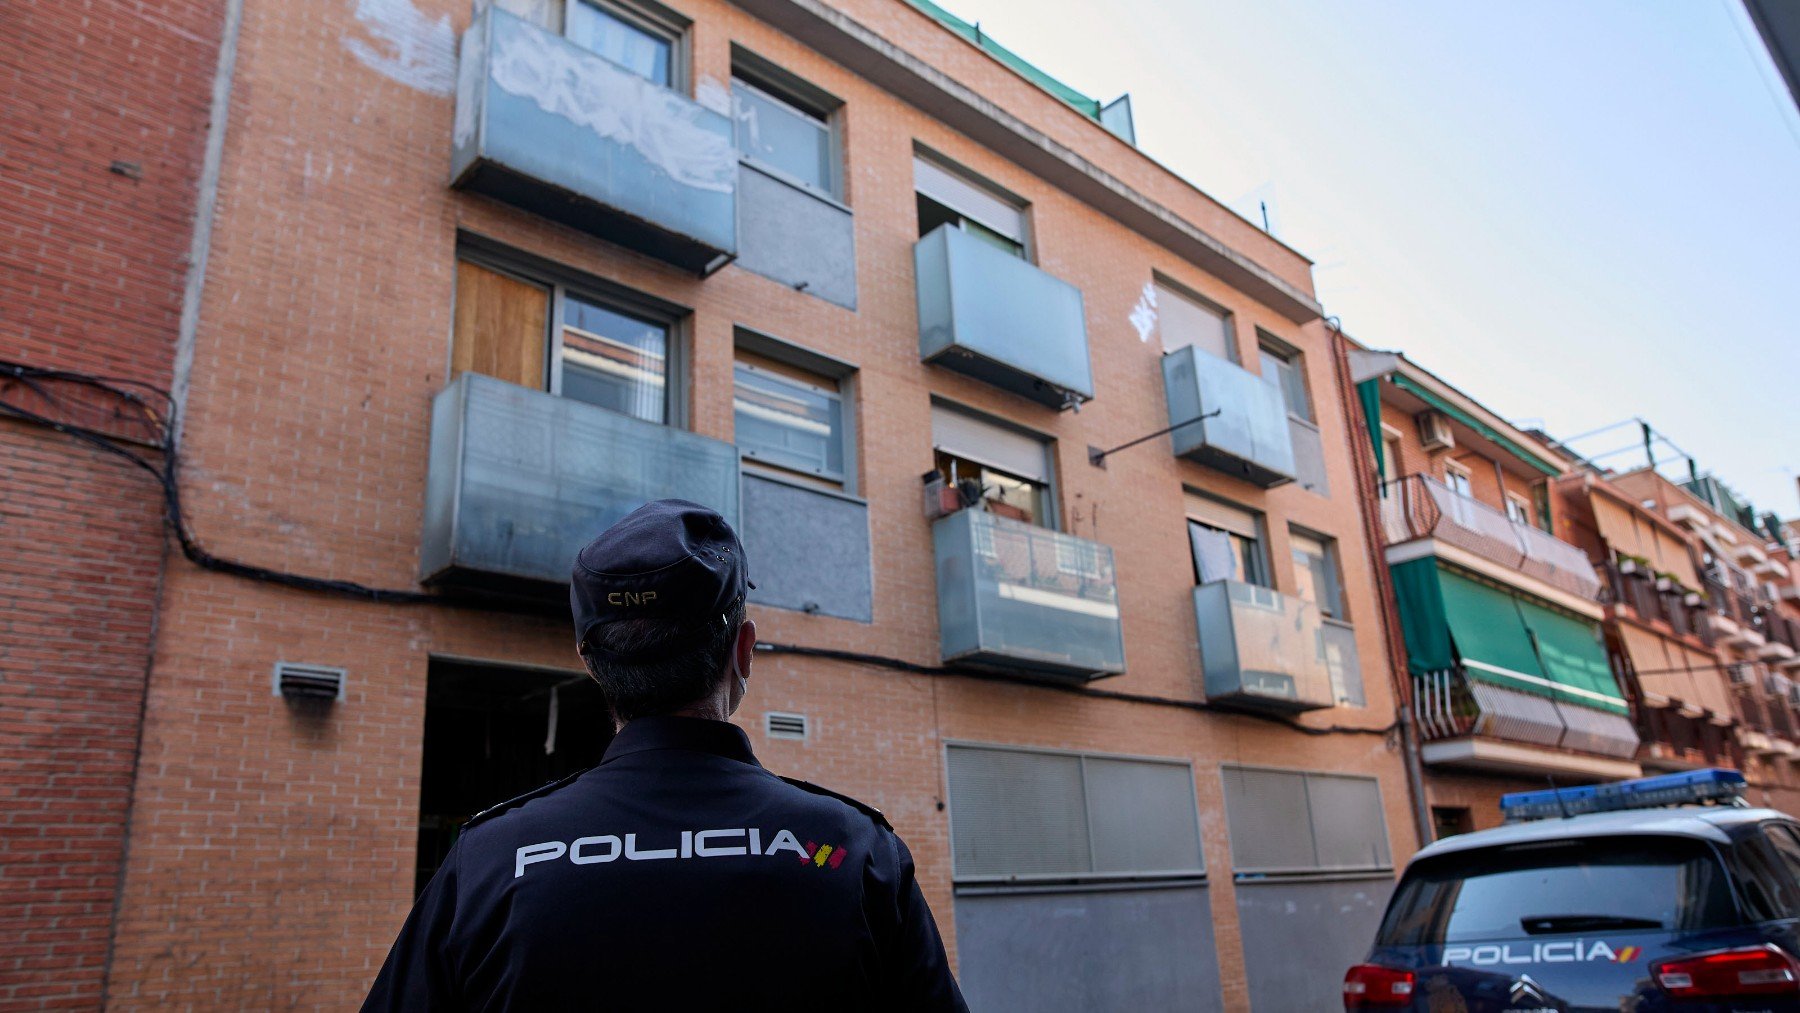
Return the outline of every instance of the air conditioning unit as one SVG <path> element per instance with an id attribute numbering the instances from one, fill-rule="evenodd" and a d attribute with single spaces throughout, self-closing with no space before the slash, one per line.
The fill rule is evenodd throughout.
<path id="1" fill-rule="evenodd" d="M 1416 419 L 1423 448 L 1428 451 L 1451 449 L 1456 445 L 1448 417 L 1437 411 L 1427 411 L 1419 414 Z"/>
<path id="2" fill-rule="evenodd" d="M 1755 671 L 1749 663 L 1739 662 L 1728 665 L 1727 670 L 1730 682 L 1735 685 L 1744 685 L 1753 684 Z"/>

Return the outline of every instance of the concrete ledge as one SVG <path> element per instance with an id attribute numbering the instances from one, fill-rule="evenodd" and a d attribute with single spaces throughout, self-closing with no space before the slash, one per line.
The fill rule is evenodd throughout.
<path id="1" fill-rule="evenodd" d="M 1633 761 L 1573 754 L 1545 748 L 1482 738 L 1460 738 L 1423 743 L 1421 747 L 1421 761 L 1426 764 L 1492 772 L 1529 775 L 1566 774 L 1602 780 L 1634 778 L 1642 775 L 1642 767 Z"/>

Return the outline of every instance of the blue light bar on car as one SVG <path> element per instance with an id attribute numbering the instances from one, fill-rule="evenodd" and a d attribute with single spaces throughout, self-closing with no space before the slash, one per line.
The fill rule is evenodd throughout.
<path id="1" fill-rule="evenodd" d="M 1682 804 L 1737 803 L 1744 793 L 1746 781 L 1739 771 L 1722 768 L 1706 769 L 1588 786 L 1509 793 L 1501 797 L 1500 806 L 1506 822 L 1513 822 L 1598 812 L 1653 808 Z"/>

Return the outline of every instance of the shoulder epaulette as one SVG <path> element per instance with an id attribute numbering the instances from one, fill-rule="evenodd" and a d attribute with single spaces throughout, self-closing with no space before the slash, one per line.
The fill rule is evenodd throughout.
<path id="1" fill-rule="evenodd" d="M 551 782 L 483 810 L 472 817 L 461 825 L 464 830 L 500 815 L 532 799 L 544 796 L 573 782 L 593 768 L 587 768 L 569 775 L 559 780 Z"/>
<path id="2" fill-rule="evenodd" d="M 857 799 L 800 779 L 777 775 L 780 779 L 789 784 L 811 793 L 836 799 L 852 807 L 868 816 L 881 827 L 893 831 L 892 826 L 879 809 Z"/>

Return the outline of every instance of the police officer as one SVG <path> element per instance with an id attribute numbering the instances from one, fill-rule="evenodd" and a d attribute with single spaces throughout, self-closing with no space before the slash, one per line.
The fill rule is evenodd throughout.
<path id="1" fill-rule="evenodd" d="M 745 617 L 746 563 L 739 539 L 720 515 L 695 503 L 663 499 L 630 514 L 579 552 L 570 589 L 579 652 L 612 709 L 618 732 L 598 766 L 490 809 L 469 822 L 407 919 L 363 1009 L 620 1009 L 966 1010 L 906 847 L 877 809 L 818 787 L 775 776 L 759 765 L 743 732 L 727 721 L 747 693 L 756 629 Z"/>

